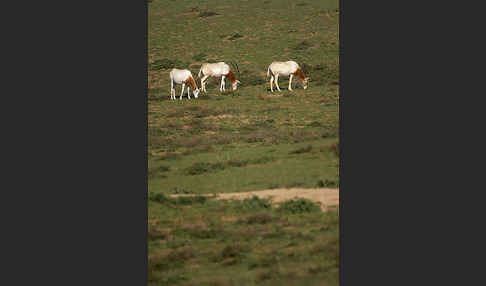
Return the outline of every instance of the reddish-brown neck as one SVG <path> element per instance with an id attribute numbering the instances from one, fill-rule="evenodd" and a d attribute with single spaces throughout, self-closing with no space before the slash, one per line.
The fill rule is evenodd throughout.
<path id="1" fill-rule="evenodd" d="M 227 73 L 229 74 L 224 75 L 227 76 L 229 78 L 232 83 L 234 83 L 236 80 L 233 72 L 231 70 Z"/>
<path id="2" fill-rule="evenodd" d="M 301 79 L 302 80 L 306 79 L 305 78 L 305 77 L 301 69 L 299 67 L 294 74 L 295 75 L 299 76 Z"/>
<path id="3" fill-rule="evenodd" d="M 198 89 L 197 88 L 197 86 L 194 79 L 192 77 L 188 77 L 190 78 L 186 79 L 185 83 L 191 85 L 194 90 Z"/>

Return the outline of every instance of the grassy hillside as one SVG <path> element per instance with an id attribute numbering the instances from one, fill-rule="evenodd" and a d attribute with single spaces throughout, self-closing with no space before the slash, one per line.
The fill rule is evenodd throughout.
<path id="1" fill-rule="evenodd" d="M 235 192 L 284 187 L 337 187 L 339 178 L 338 117 L 339 62 L 337 1 L 275 0 L 221 1 L 217 0 L 191 1 L 151 0 L 149 4 L 149 108 L 148 112 L 149 154 L 149 190 L 152 197 L 173 193 L 192 193 Z M 272 285 L 284 277 L 290 281 L 288 285 L 302 285 L 302 279 L 306 276 L 306 285 L 337 285 L 337 248 L 330 248 L 332 255 L 325 251 L 312 257 L 308 256 L 309 248 L 318 247 L 319 242 L 337 240 L 337 213 L 314 212 L 284 215 L 274 209 L 252 210 L 239 209 L 236 202 L 213 202 L 176 204 L 152 200 L 149 204 L 149 217 L 152 231 L 164 230 L 172 235 L 153 235 L 149 243 L 151 285 Z M 186 95 L 179 101 L 180 85 L 176 88 L 177 101 L 169 100 L 169 71 L 173 67 L 190 69 L 199 85 L 197 76 L 201 63 L 213 61 L 236 62 L 240 71 L 235 73 L 242 83 L 237 92 L 219 93 L 219 80 L 211 79 L 207 85 L 208 93 L 188 100 Z M 293 79 L 294 92 L 287 91 L 288 79 L 280 77 L 279 85 L 283 92 L 271 93 L 266 74 L 268 66 L 274 60 L 296 60 L 310 79 L 308 89 L 304 91 L 298 78 Z M 234 264 L 210 258 L 234 242 L 245 249 Z M 215 237 L 200 238 L 192 236 L 183 230 L 185 224 L 195 224 L 208 231 L 217 226 Z M 176 268 L 156 265 L 178 256 L 185 247 L 190 247 L 194 253 Z M 255 215 L 264 215 L 276 217 L 264 223 L 249 226 L 239 220 Z M 278 260 L 278 267 L 254 267 L 248 266 L 267 256 Z M 290 248 L 300 259 L 282 258 L 288 254 L 285 247 L 293 238 L 300 247 Z M 244 230 L 261 234 L 241 242 Z M 327 222 L 335 225 L 317 232 Z M 186 244 L 177 244 L 180 238 Z M 234 273 L 228 278 L 224 273 Z"/>
<path id="2" fill-rule="evenodd" d="M 312 285 L 338 285 L 339 246 L 338 223 L 338 215 L 334 209 L 323 215 L 318 206 L 309 201 L 301 200 L 290 201 L 277 208 L 272 207 L 268 201 L 254 198 L 241 201 L 214 201 L 202 197 L 178 199 L 169 199 L 161 194 L 157 195 L 152 194 L 150 204 L 152 217 L 149 221 L 149 285 Z"/>

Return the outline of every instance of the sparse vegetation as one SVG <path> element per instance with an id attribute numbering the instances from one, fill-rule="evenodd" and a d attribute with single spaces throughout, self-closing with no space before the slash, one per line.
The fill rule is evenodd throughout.
<path id="1" fill-rule="evenodd" d="M 289 152 L 289 154 L 299 154 L 311 152 L 313 147 L 311 146 L 313 145 L 308 145 L 308 146 L 297 149 Z"/>
<path id="2" fill-rule="evenodd" d="M 197 61 L 204 61 L 207 56 L 208 55 L 204 53 L 200 53 L 195 55 L 191 58 L 194 60 Z"/>
<path id="3" fill-rule="evenodd" d="M 170 169 L 170 167 L 162 165 L 154 168 L 151 168 L 148 173 L 149 177 L 156 177 L 154 176 L 165 177 L 163 178 L 167 177 L 164 173 L 168 172 Z"/>
<path id="4" fill-rule="evenodd" d="M 262 213 L 258 214 L 252 215 L 246 218 L 243 222 L 249 224 L 265 224 L 277 219 L 276 217 L 272 217 L 270 214 L 266 213 Z"/>
<path id="5" fill-rule="evenodd" d="M 238 33 L 233 34 L 230 38 L 227 39 L 230 40 L 235 40 L 239 38 L 240 38 L 244 37 Z"/>
<path id="6" fill-rule="evenodd" d="M 278 0 L 264 0 L 265 9 L 261 9 L 262 2 L 248 1 L 151 1 L 149 8 L 148 57 L 148 107 L 149 269 L 149 285 L 281 285 L 283 280 L 288 285 L 338 285 L 339 216 L 337 211 L 322 212 L 316 203 L 296 200 L 272 205 L 271 200 L 255 197 L 242 200 L 216 200 L 203 194 L 295 187 L 301 188 L 338 187 L 339 150 L 338 141 L 339 64 L 338 55 L 339 50 L 337 2 L 300 0 L 290 3 L 299 13 L 288 13 L 289 3 Z M 233 71 L 242 84 L 233 92 L 228 78 L 225 93 L 219 93 L 219 79 L 209 78 L 206 93 L 200 93 L 198 98 L 170 101 L 169 96 L 169 72 L 171 68 L 190 69 L 199 88 L 201 83 L 197 76 L 201 62 L 236 62 L 240 70 Z M 279 77 L 281 92 L 271 93 L 266 70 L 272 60 L 296 60 L 309 78 L 309 88 L 304 91 L 298 76 L 293 79 L 293 91 L 287 91 L 288 77 Z M 180 85 L 175 93 L 180 96 Z"/>
<path id="7" fill-rule="evenodd" d="M 264 77 L 257 75 L 257 73 L 251 71 L 245 70 L 241 72 L 240 76 L 240 80 L 247 86 L 256 86 L 263 85 L 267 82 Z"/>
<path id="8" fill-rule="evenodd" d="M 320 206 L 315 203 L 307 199 L 299 198 L 298 199 L 292 200 L 287 201 L 283 203 L 278 207 L 278 211 L 282 212 L 283 213 L 293 213 L 291 214 L 310 212 L 316 212 L 320 211 Z"/>
<path id="9" fill-rule="evenodd" d="M 189 194 L 192 192 L 183 188 L 174 187 L 174 188 L 170 190 L 170 193 L 173 194 Z"/>
<path id="10" fill-rule="evenodd" d="M 191 205 L 196 203 L 203 204 L 205 203 L 208 198 L 204 196 L 183 196 L 174 198 L 172 197 L 167 196 L 162 193 L 156 193 L 150 192 L 149 195 L 149 200 L 155 202 L 165 205 L 171 206 L 184 205 Z"/>
<path id="11" fill-rule="evenodd" d="M 267 156 L 262 157 L 250 160 L 241 160 L 233 159 L 228 161 L 211 163 L 207 162 L 197 162 L 185 169 L 185 174 L 190 175 L 197 175 L 209 172 L 215 172 L 224 170 L 230 167 L 244 167 L 250 164 L 264 164 L 270 162 L 275 161 L 275 158 Z"/>
<path id="12" fill-rule="evenodd" d="M 214 16 L 216 15 L 220 15 L 218 13 L 211 11 L 202 11 L 199 13 L 199 17 L 204 17 L 202 18 Z"/>
<path id="13" fill-rule="evenodd" d="M 338 181 L 335 181 L 326 179 L 324 180 L 318 180 L 317 184 L 317 188 L 318 187 L 324 188 L 322 187 L 329 188 L 335 188 L 339 186 L 339 185 Z"/>
<path id="14" fill-rule="evenodd" d="M 294 48 L 296 50 L 305 50 L 315 45 L 312 44 L 312 43 L 306 40 L 303 41 L 297 44 Z"/>
<path id="15" fill-rule="evenodd" d="M 239 201 L 234 201 L 233 203 L 236 209 L 245 210 L 267 210 L 272 208 L 272 205 L 269 199 L 263 199 L 256 196 L 251 197 L 253 198 L 249 198 Z"/>
<path id="16" fill-rule="evenodd" d="M 288 188 L 292 188 L 301 187 L 305 185 L 304 183 L 300 182 L 292 182 L 288 184 L 284 187 Z"/>
<path id="17" fill-rule="evenodd" d="M 164 215 L 149 224 L 149 244 L 153 249 L 149 255 L 149 285 L 176 285 L 182 283 L 202 285 L 231 285 L 231 280 L 243 282 L 250 277 L 258 281 L 297 280 L 302 279 L 308 280 L 316 276 L 322 281 L 332 282 L 337 280 L 339 246 L 338 241 L 337 212 L 324 213 L 312 210 L 308 203 L 290 203 L 275 209 L 265 207 L 267 200 L 252 198 L 243 203 L 253 207 L 241 209 L 242 201 L 208 201 L 204 204 L 196 204 L 183 208 L 174 208 L 167 204 L 156 204 L 151 206 L 153 210 Z M 212 273 L 216 268 L 221 270 Z M 278 271 L 277 266 L 283 267 Z"/>
<path id="18" fill-rule="evenodd" d="M 178 68 L 181 69 L 185 68 L 185 64 L 183 63 L 179 60 L 173 60 L 165 58 L 164 59 L 156 60 L 153 62 L 149 64 L 149 69 L 153 71 L 166 70 L 174 68 Z"/>
<path id="19" fill-rule="evenodd" d="M 185 174 L 190 175 L 197 175 L 209 172 L 212 172 L 225 169 L 225 166 L 221 163 L 211 163 L 201 162 L 197 162 L 185 169 Z"/>
<path id="20" fill-rule="evenodd" d="M 333 153 L 338 157 L 339 157 L 339 144 L 337 141 L 335 144 L 331 145 L 331 147 L 330 148 Z"/>

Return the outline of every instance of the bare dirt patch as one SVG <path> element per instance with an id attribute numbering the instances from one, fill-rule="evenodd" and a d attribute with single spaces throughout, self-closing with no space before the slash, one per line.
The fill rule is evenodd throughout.
<path id="1" fill-rule="evenodd" d="M 229 114 L 219 114 L 221 115 L 213 116 L 208 116 L 208 119 L 219 119 L 230 118 L 234 117 L 233 115 Z"/>
<path id="2" fill-rule="evenodd" d="M 220 221 L 227 222 L 234 222 L 238 221 L 238 218 L 236 217 L 226 217 L 224 216 L 220 218 L 222 220 Z"/>
<path id="3" fill-rule="evenodd" d="M 323 211 L 325 211 L 331 206 L 335 206 L 339 204 L 339 189 L 323 188 L 314 188 L 310 189 L 298 188 L 291 188 L 289 189 L 275 189 L 255 191 L 248 192 L 228 193 L 208 194 L 203 196 L 215 196 L 215 199 L 221 200 L 240 199 L 250 198 L 254 196 L 261 198 L 271 198 L 273 203 L 278 204 L 285 201 L 297 198 L 304 198 L 319 203 Z M 183 194 L 179 195 L 170 195 L 174 197 L 181 196 L 193 196 L 193 194 Z"/>

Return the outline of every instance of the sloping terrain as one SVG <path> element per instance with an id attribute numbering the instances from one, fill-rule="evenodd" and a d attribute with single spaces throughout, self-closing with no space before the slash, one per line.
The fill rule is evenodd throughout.
<path id="1" fill-rule="evenodd" d="M 148 61 L 148 183 L 149 191 L 148 218 L 149 285 L 321 285 L 338 285 L 339 259 L 339 215 L 337 205 L 339 198 L 339 77 L 338 0 L 283 0 L 149 0 Z M 180 86 L 176 87 L 177 100 L 169 101 L 169 72 L 172 67 L 190 69 L 198 84 L 197 75 L 202 62 L 232 61 L 238 67 L 234 74 L 242 83 L 236 92 L 219 93 L 219 80 L 209 79 L 206 93 L 201 93 L 198 99 L 184 97 L 179 101 Z M 289 78 L 279 77 L 281 92 L 271 93 L 266 72 L 271 61 L 294 60 L 301 65 L 305 75 L 310 77 L 309 88 L 303 91 L 299 78 L 293 78 L 293 92 L 286 90 Z M 212 194 L 218 194 L 216 199 L 207 198 Z"/>

